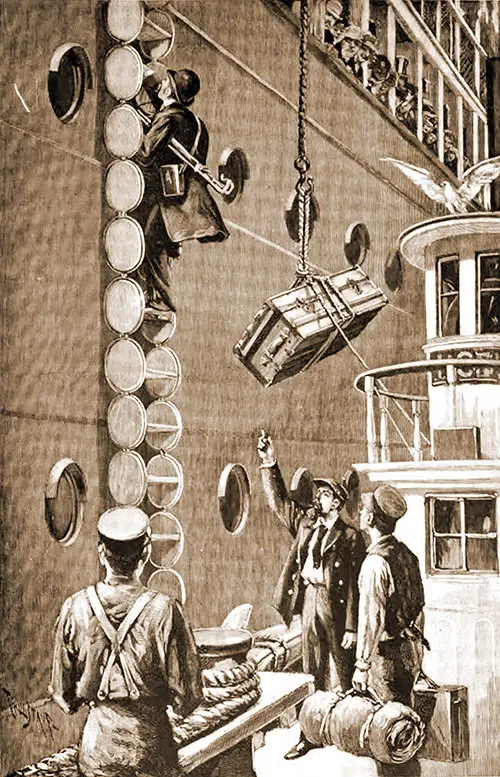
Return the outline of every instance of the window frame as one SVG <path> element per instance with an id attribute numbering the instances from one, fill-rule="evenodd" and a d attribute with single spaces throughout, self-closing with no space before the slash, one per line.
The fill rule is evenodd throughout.
<path id="1" fill-rule="evenodd" d="M 426 555 L 426 568 L 427 574 L 433 577 L 467 578 L 484 576 L 493 577 L 500 577 L 499 538 L 499 493 L 495 492 L 434 493 L 425 494 Z M 493 513 L 495 521 L 495 530 L 487 534 L 467 533 L 465 529 L 465 504 L 467 500 L 473 501 L 488 500 L 493 502 Z M 497 569 L 471 570 L 467 569 L 466 541 L 468 538 L 477 539 L 496 539 L 496 553 Z M 436 533 L 434 529 L 434 505 L 437 500 L 444 501 L 459 502 L 460 508 L 460 533 Z M 459 537 L 462 556 L 462 569 L 440 569 L 436 567 L 436 547 L 435 543 L 436 537 Z"/>
<path id="2" fill-rule="evenodd" d="M 438 337 L 454 337 L 460 335 L 460 258 L 458 254 L 447 254 L 436 258 L 436 280 L 437 326 L 437 333 Z M 457 298 L 458 310 L 458 332 L 454 334 L 444 334 L 442 329 L 443 323 L 442 307 L 441 303 L 443 298 L 456 297 Z M 442 292 L 442 265 L 456 260 L 457 266 L 457 278 L 458 280 L 456 292 Z"/>
<path id="3" fill-rule="evenodd" d="M 481 304 L 482 300 L 481 296 L 482 292 L 481 261 L 483 258 L 498 257 L 500 262 L 500 249 L 494 251 L 481 251 L 476 253 L 476 330 L 478 335 L 495 335 L 500 333 L 490 332 L 483 332 L 481 324 L 482 312 Z M 499 277 L 498 290 L 500 295 L 500 279 Z"/>

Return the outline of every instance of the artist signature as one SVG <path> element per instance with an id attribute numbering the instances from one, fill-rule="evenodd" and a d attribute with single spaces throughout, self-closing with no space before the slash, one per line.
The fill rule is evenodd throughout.
<path id="1" fill-rule="evenodd" d="M 27 702 L 19 702 L 7 688 L 0 686 L 1 701 L 0 708 L 5 700 L 7 703 L 7 708 L 13 718 L 17 718 L 23 720 L 22 727 L 27 730 L 32 724 L 40 728 L 44 736 L 54 739 L 53 732 L 58 731 L 58 727 L 54 723 L 49 713 L 41 710 L 36 706 Z"/>

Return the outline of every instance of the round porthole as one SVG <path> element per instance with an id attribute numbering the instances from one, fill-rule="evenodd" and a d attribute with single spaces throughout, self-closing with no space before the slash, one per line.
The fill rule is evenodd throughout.
<path id="1" fill-rule="evenodd" d="M 226 465 L 219 479 L 218 492 L 219 510 L 224 526 L 230 534 L 239 534 L 243 529 L 249 514 L 250 504 L 250 482 L 244 465 L 231 463 Z"/>
<path id="2" fill-rule="evenodd" d="M 45 515 L 50 534 L 56 540 L 63 546 L 68 546 L 74 543 L 78 536 L 83 520 L 84 503 L 87 497 L 87 490 L 85 477 L 80 467 L 71 458 L 66 458 L 57 462 L 51 470 L 48 477 L 45 489 Z"/>
<path id="3" fill-rule="evenodd" d="M 50 62 L 48 78 L 48 92 L 51 105 L 57 118 L 64 123 L 68 123 L 74 120 L 78 114 L 83 104 L 87 89 L 92 89 L 93 85 L 92 78 L 92 72 L 88 55 L 83 47 L 74 43 L 67 43 L 58 47 L 54 53 Z"/>
<path id="4" fill-rule="evenodd" d="M 249 180 L 249 166 L 247 157 L 242 148 L 228 148 L 222 154 L 219 162 L 218 173 L 219 180 L 224 183 L 232 183 L 227 192 L 222 195 L 225 202 L 230 204 L 239 200 L 243 192 L 246 180 Z"/>
<path id="5" fill-rule="evenodd" d="M 315 489 L 313 477 L 309 471 L 305 467 L 300 467 L 295 472 L 291 481 L 289 495 L 292 500 L 301 507 L 305 508 L 312 506 L 314 494 Z"/>
<path id="6" fill-rule="evenodd" d="M 349 494 L 345 505 L 345 509 L 350 518 L 354 521 L 359 517 L 359 508 L 361 497 L 361 488 L 359 474 L 354 470 L 350 470 L 342 477 L 342 484 Z"/>
<path id="7" fill-rule="evenodd" d="M 344 253 L 348 263 L 352 266 L 362 266 L 370 249 L 370 237 L 368 229 L 364 223 L 360 222 L 354 222 L 348 228 L 345 235 L 344 244 Z"/>

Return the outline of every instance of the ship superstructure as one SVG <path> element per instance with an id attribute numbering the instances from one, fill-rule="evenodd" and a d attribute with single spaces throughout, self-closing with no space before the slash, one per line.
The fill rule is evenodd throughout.
<path id="1" fill-rule="evenodd" d="M 409 505 L 408 514 L 399 522 L 397 534 L 418 554 L 426 587 L 425 630 L 431 646 L 424 659 L 424 671 L 440 684 L 461 684 L 468 687 L 471 755 L 464 772 L 456 771 L 458 764 L 434 764 L 433 774 L 461 773 L 483 775 L 499 773 L 499 754 L 496 737 L 487 733 L 495 730 L 499 715 L 496 693 L 499 668 L 498 648 L 499 554 L 498 535 L 500 464 L 498 456 L 500 399 L 497 367 L 500 354 L 500 338 L 497 312 L 500 290 L 499 260 L 500 214 L 484 212 L 460 216 L 446 216 L 415 225 L 401 234 L 400 249 L 404 259 L 424 272 L 427 333 L 423 359 L 373 370 L 358 377 L 355 384 L 365 392 L 367 407 L 368 464 L 356 464 L 357 470 L 367 475 L 371 483 L 387 482 L 402 490 Z M 407 406 L 413 432 L 405 457 L 390 448 L 388 415 L 395 404 Z"/>

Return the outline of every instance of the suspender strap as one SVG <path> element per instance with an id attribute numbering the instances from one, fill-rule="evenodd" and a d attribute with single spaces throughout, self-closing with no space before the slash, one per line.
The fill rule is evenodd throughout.
<path id="1" fill-rule="evenodd" d="M 182 162 L 179 166 L 180 173 L 184 173 L 188 166 L 189 167 L 197 172 L 197 166 L 195 165 L 202 166 L 200 162 L 196 159 L 196 155 L 200 141 L 202 132 L 202 124 L 199 118 L 193 113 L 197 129 L 194 141 L 190 150 L 184 146 L 181 142 L 174 137 L 169 140 L 168 146 Z"/>
<path id="2" fill-rule="evenodd" d="M 195 156 L 197 152 L 199 143 L 201 138 L 202 128 L 201 122 L 197 115 L 193 114 L 196 121 L 197 129 L 197 133 L 193 144 L 190 152 L 192 156 Z"/>
<path id="3" fill-rule="evenodd" d="M 94 586 L 90 586 L 86 591 L 92 610 L 111 645 L 111 650 L 103 672 L 101 682 L 97 695 L 100 701 L 108 697 L 111 674 L 114 665 L 117 659 L 121 666 L 126 687 L 130 697 L 134 699 L 139 699 L 139 692 L 137 684 L 140 679 L 132 659 L 122 652 L 121 648 L 129 631 L 150 600 L 155 596 L 155 592 L 146 592 L 139 596 L 117 629 L 114 628 L 106 614 Z"/>
<path id="4" fill-rule="evenodd" d="M 96 616 L 102 628 L 112 645 L 114 645 L 117 636 L 117 632 L 108 619 L 96 591 L 95 587 L 91 585 L 86 591 L 88 599 L 95 616 Z"/>

